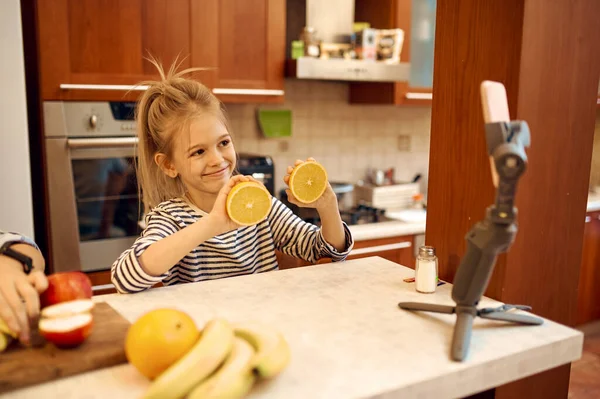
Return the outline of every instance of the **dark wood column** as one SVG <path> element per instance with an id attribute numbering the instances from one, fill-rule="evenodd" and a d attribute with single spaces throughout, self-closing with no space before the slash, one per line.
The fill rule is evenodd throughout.
<path id="1" fill-rule="evenodd" d="M 516 241 L 507 255 L 500 257 L 486 294 L 503 302 L 532 304 L 535 313 L 570 326 L 574 321 L 593 139 L 600 60 L 600 2 L 596 0 L 460 0 L 437 0 L 436 38 L 426 241 L 436 247 L 440 263 L 440 277 L 451 281 L 465 250 L 464 236 L 475 222 L 483 218 L 485 208 L 493 202 L 494 193 L 486 151 L 479 91 L 481 80 L 501 81 L 506 86 L 512 119 L 527 120 L 532 132 L 532 146 L 528 151 L 529 167 L 518 188 L 519 230 Z M 496 389 L 496 398 L 563 398 L 567 396 L 570 366 L 567 365 Z"/>

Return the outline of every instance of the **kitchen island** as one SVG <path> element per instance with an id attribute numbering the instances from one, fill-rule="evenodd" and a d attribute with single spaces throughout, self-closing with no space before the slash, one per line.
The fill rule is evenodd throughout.
<path id="1" fill-rule="evenodd" d="M 109 304 L 132 322 L 147 311 L 160 307 L 174 307 L 189 313 L 200 327 L 211 318 L 222 317 L 232 321 L 257 320 L 270 324 L 281 331 L 288 341 L 292 352 L 291 362 L 286 370 L 272 381 L 255 386 L 249 398 L 352 398 L 377 396 L 411 398 L 415 397 L 438 398 L 463 397 L 577 360 L 581 356 L 583 336 L 580 332 L 547 320 L 540 326 L 519 326 L 477 318 L 474 328 L 469 357 L 461 363 L 450 360 L 449 353 L 455 316 L 403 311 L 396 306 L 399 301 L 420 301 L 439 304 L 453 304 L 450 297 L 451 284 L 441 285 L 435 294 L 418 294 L 413 285 L 402 280 L 414 276 L 414 270 L 377 257 L 349 261 L 155 289 L 132 295 L 107 295 L 95 298 Z M 150 383 L 130 365 L 122 365 L 12 392 L 2 398 L 138 398 Z M 485 298 L 480 306 L 497 306 L 498 302 Z"/>

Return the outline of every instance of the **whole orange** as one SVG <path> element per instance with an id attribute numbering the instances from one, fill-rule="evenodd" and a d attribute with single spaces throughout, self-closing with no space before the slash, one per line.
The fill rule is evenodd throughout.
<path id="1" fill-rule="evenodd" d="M 187 314 L 179 310 L 166 308 L 153 310 L 143 315 L 132 324 L 127 333 L 125 344 L 125 350 L 128 361 L 142 374 L 149 378 L 154 379 L 189 351 L 200 337 L 200 332 L 192 318 Z"/>

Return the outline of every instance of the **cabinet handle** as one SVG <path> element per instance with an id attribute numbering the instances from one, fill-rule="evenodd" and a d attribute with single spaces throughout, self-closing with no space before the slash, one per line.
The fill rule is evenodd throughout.
<path id="1" fill-rule="evenodd" d="M 283 96 L 285 91 L 281 90 L 255 89 L 245 89 L 219 88 L 215 88 L 211 91 L 215 94 L 230 95 L 239 95 L 262 96 Z"/>
<path id="2" fill-rule="evenodd" d="M 138 142 L 138 137 L 123 137 L 121 138 L 96 138 L 90 139 L 79 138 L 67 139 L 67 147 L 77 149 L 102 148 L 118 148 L 135 146 Z"/>
<path id="3" fill-rule="evenodd" d="M 410 241 L 405 241 L 398 243 L 381 245 L 377 246 L 369 247 L 364 248 L 354 249 L 350 252 L 349 256 L 356 255 L 372 253 L 398 249 L 409 248 L 413 245 Z"/>
<path id="4" fill-rule="evenodd" d="M 149 86 L 145 85 L 115 85 L 93 84 L 60 84 L 60 89 L 65 90 L 108 90 L 127 91 L 131 90 L 138 91 L 142 91 L 147 90 Z"/>
<path id="5" fill-rule="evenodd" d="M 409 92 L 405 94 L 405 98 L 411 100 L 432 100 L 432 93 L 421 93 Z"/>
<path id="6" fill-rule="evenodd" d="M 107 284 L 92 286 L 92 291 L 97 291 L 109 289 L 116 289 L 115 285 L 111 283 Z"/>

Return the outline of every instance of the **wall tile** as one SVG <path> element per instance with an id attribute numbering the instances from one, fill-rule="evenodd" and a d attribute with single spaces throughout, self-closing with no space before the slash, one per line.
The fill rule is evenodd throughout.
<path id="1" fill-rule="evenodd" d="M 312 156 L 324 164 L 332 180 L 350 182 L 363 179 L 368 168 L 375 167 L 381 168 L 396 167 L 396 176 L 407 179 L 427 169 L 429 152 L 429 134 L 431 111 L 426 107 L 365 106 L 348 104 L 348 85 L 344 83 L 299 80 L 291 79 L 285 82 L 286 101 L 282 105 L 250 105 L 228 104 L 227 108 L 236 139 L 237 152 L 256 152 L 273 156 L 276 168 L 276 191 L 285 187 L 282 181 L 287 166 L 292 164 L 295 159 L 305 159 Z M 255 112 L 258 107 L 265 108 L 283 108 L 292 110 L 292 136 L 288 140 L 288 151 L 280 153 L 279 139 L 265 139 L 257 128 Z M 399 134 L 411 136 L 411 150 L 407 152 L 398 151 L 397 138 Z"/>

